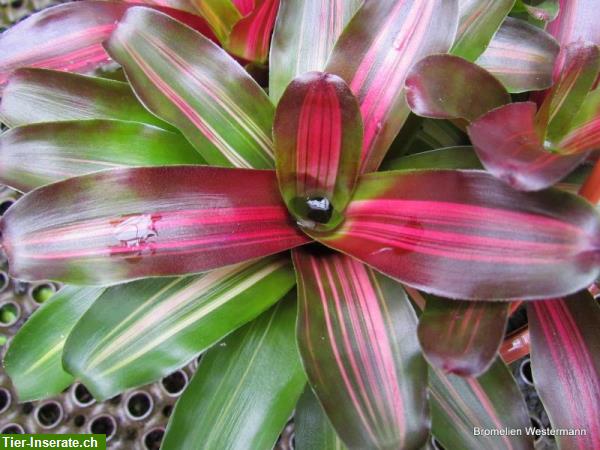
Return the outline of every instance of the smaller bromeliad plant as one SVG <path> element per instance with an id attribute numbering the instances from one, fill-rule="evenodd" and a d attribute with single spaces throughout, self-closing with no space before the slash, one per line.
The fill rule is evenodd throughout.
<path id="1" fill-rule="evenodd" d="M 162 447 L 166 449 L 269 449 L 294 411 L 296 449 L 421 449 L 432 436 L 447 449 L 533 449 L 526 406 L 505 363 L 515 359 L 510 339 L 501 351 L 508 316 L 526 300 L 534 379 L 562 449 L 600 449 L 600 311 L 588 288 L 600 276 L 600 218 L 593 204 L 600 200 L 600 165 L 590 173 L 587 165 L 600 145 L 600 89 L 595 89 L 600 69 L 600 26 L 587 20 L 596 0 L 557 2 L 425 0 L 253 1 L 168 0 L 160 5 L 92 0 L 56 6 L 31 16 L 0 36 L 1 120 L 11 128 L 0 136 L 0 181 L 26 194 L 1 219 L 2 242 L 12 276 L 26 281 L 51 279 L 67 284 L 35 313 L 13 340 L 3 363 L 23 401 L 55 395 L 78 378 L 99 400 L 159 379 L 205 352 L 197 372 L 175 408 Z M 508 435 L 477 434 L 473 430 L 518 430 Z M 71 73 L 86 73 L 103 68 L 104 78 Z"/>

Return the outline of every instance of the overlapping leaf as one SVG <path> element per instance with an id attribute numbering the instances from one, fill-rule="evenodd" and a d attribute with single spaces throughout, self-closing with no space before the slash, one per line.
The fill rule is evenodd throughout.
<path id="1" fill-rule="evenodd" d="M 112 2 L 96 0 L 91 0 L 81 3 L 68 3 L 43 10 L 12 27 L 0 36 L 0 87 L 5 84 L 11 71 L 20 67 L 39 67 L 84 73 L 93 70 L 109 61 L 109 57 L 101 46 L 102 42 L 110 36 L 125 11 L 133 5 L 125 2 Z M 204 19 L 186 12 L 166 7 L 152 6 L 165 12 L 208 36 L 212 35 Z"/>
<path id="2" fill-rule="evenodd" d="M 59 394 L 73 382 L 73 376 L 64 370 L 61 361 L 63 349 L 67 337 L 77 322 L 85 312 L 103 292 L 103 288 L 64 287 L 37 310 L 19 330 L 11 342 L 9 349 L 4 358 L 4 367 L 17 391 L 20 402 L 39 399 Z"/>
<path id="3" fill-rule="evenodd" d="M 472 146 L 457 146 L 455 147 L 440 148 L 410 155 L 390 161 L 384 166 L 388 170 L 405 170 L 428 169 L 482 169 L 481 164 Z"/>
<path id="4" fill-rule="evenodd" d="M 361 5 L 363 0 L 338 0 L 334 1 L 320 0 L 305 0 L 301 2 L 294 0 L 281 0 L 280 8 L 275 26 L 270 54 L 269 75 L 269 95 L 276 105 L 288 84 L 297 76 L 306 72 L 323 70 L 334 45 L 346 25 Z"/>
<path id="5" fill-rule="evenodd" d="M 221 49 L 201 35 L 163 14 L 144 8 L 133 8 L 126 13 L 106 45 L 108 52 L 123 66 L 136 93 L 145 105 L 156 115 L 180 129 L 209 164 L 241 167 L 268 168 L 273 167 L 273 157 L 271 131 L 274 109 L 268 97 L 244 69 Z"/>
<path id="6" fill-rule="evenodd" d="M 509 303 L 471 302 L 445 299 L 427 295 L 426 307 L 419 320 L 418 335 L 424 355 L 430 364 L 440 369 L 445 373 L 450 373 L 468 377 L 478 376 L 486 371 L 494 361 L 499 348 L 503 340 L 508 316 Z"/>
<path id="7" fill-rule="evenodd" d="M 309 386 L 307 385 L 297 404 L 294 415 L 294 435 L 295 449 L 300 450 L 346 450 L 347 448 L 343 443 L 335 431 L 317 399 Z"/>
<path id="8" fill-rule="evenodd" d="M 0 135 L 0 182 L 24 192 L 52 182 L 105 169 L 126 166 L 151 166 L 185 164 L 203 164 L 203 159 L 180 134 L 139 123 L 104 120 L 79 120 L 61 122 L 41 123 L 14 128 Z"/>
<path id="9" fill-rule="evenodd" d="M 477 450 L 485 449 L 496 450 L 531 450 L 533 446 L 532 437 L 527 435 L 525 428 L 530 424 L 527 408 L 514 379 L 506 366 L 498 359 L 486 373 L 477 378 L 466 378 L 444 374 L 438 369 L 432 368 L 429 372 L 429 382 L 432 416 L 432 432 L 436 438 L 446 449 Z M 520 430 L 520 434 L 512 436 L 506 435 L 496 436 L 485 435 L 484 430 L 505 430 Z"/>
<path id="10" fill-rule="evenodd" d="M 416 317 L 402 288 L 398 283 L 375 272 L 354 259 L 315 248 L 316 252 L 303 250 L 293 251 L 293 260 L 298 275 L 299 293 L 299 313 L 297 330 L 300 350 L 309 381 L 338 434 L 350 448 L 388 450 L 421 448 L 427 438 L 429 425 L 426 404 L 426 364 L 420 355 L 416 332 Z"/>
<path id="11" fill-rule="evenodd" d="M 545 149 L 537 128 L 536 117 L 536 104 L 532 102 L 510 104 L 492 111 L 478 119 L 469 126 L 469 135 L 480 159 L 487 170 L 495 176 L 515 188 L 530 191 L 544 189 L 558 182 L 579 165 L 588 155 L 584 152 L 567 155 L 551 152 Z"/>
<path id="12" fill-rule="evenodd" d="M 227 48 L 231 53 L 246 60 L 264 63 L 268 58 L 272 32 L 277 14 L 280 0 L 254 0 L 254 8 L 244 17 L 239 20 L 233 27 L 228 39 Z"/>
<path id="13" fill-rule="evenodd" d="M 554 428 L 568 430 L 585 430 L 584 434 L 580 432 L 573 435 L 559 435 L 556 438 L 561 449 L 591 449 L 600 447 L 600 418 L 597 413 L 600 407 L 600 335 L 598 327 L 600 320 L 600 308 L 594 298 L 585 290 L 568 298 L 527 303 L 527 311 L 531 340 L 532 367 L 535 385 Z"/>
<path id="14" fill-rule="evenodd" d="M 490 41 L 510 11 L 514 3 L 514 0 L 459 0 L 459 9 L 460 15 L 457 36 L 451 51 L 452 54 L 462 57 L 470 61 L 476 60 L 479 55 L 484 52 Z"/>
<path id="15" fill-rule="evenodd" d="M 592 206 L 573 195 L 554 190 L 537 193 L 524 193 L 515 191 L 488 174 L 476 171 L 438 171 L 384 172 L 364 175 L 346 212 L 346 221 L 330 235 L 315 237 L 326 245 L 358 258 L 380 271 L 418 289 L 445 297 L 482 300 L 550 297 L 584 288 L 600 274 L 598 255 L 600 233 L 600 220 Z"/>
<path id="16" fill-rule="evenodd" d="M 9 269 L 19 279 L 50 279 L 87 284 L 106 284 L 150 276 L 179 275 L 204 271 L 276 253 L 308 241 L 291 223 L 287 211 L 280 200 L 274 172 L 194 166 L 174 166 L 170 167 L 115 169 L 70 179 L 40 188 L 26 195 L 5 214 L 2 221 L 3 246 L 9 257 Z"/>
<path id="17" fill-rule="evenodd" d="M 149 124 L 168 129 L 171 127 L 146 110 L 137 100 L 127 83 L 100 78 L 43 69 L 19 69 L 12 74 L 3 92 L 0 107 L 0 119 L 11 127 L 41 122 L 52 122 L 68 120 L 105 119 L 123 120 Z"/>
<path id="18" fill-rule="evenodd" d="M 205 18 L 220 42 L 226 43 L 233 27 L 242 17 L 242 15 L 231 0 L 191 0 L 197 11 Z"/>
<path id="19" fill-rule="evenodd" d="M 588 41 L 600 46 L 600 27 L 597 26 L 596 18 L 598 5 L 595 0 L 579 0 L 575 1 L 565 0 L 559 0 L 559 7 L 560 11 L 557 19 L 551 22 L 548 26 L 548 30 L 558 41 L 562 45 L 566 45 L 572 42 L 583 41 Z"/>
<path id="20" fill-rule="evenodd" d="M 325 71 L 339 75 L 346 81 L 359 101 L 364 124 L 364 132 L 362 172 L 369 172 L 377 169 L 396 135 L 407 118 L 409 111 L 405 103 L 403 87 L 407 73 L 413 64 L 429 54 L 448 51 L 454 39 L 458 20 L 458 0 L 410 0 L 399 2 L 395 0 L 366 2 L 351 20 L 340 37 L 332 53 Z"/>
<path id="21" fill-rule="evenodd" d="M 161 448 L 165 450 L 196 448 L 199 444 L 206 449 L 238 449 L 271 450 L 289 417 L 306 383 L 294 338 L 294 322 L 296 318 L 295 300 L 290 296 L 249 324 L 232 334 L 205 354 L 195 375 L 187 389 L 177 403 L 169 424 Z"/>
<path id="22" fill-rule="evenodd" d="M 277 175 L 281 192 L 289 210 L 306 226 L 312 228 L 323 227 L 332 228 L 339 224 L 343 211 L 351 198 L 358 176 L 363 130 L 359 107 L 352 93 L 344 81 L 337 76 L 320 72 L 309 72 L 294 79 L 285 92 L 277 107 L 273 132 L 276 156 Z"/>
<path id="23" fill-rule="evenodd" d="M 476 61 L 478 65 L 486 69 L 501 81 L 510 92 L 521 92 L 549 88 L 552 84 L 552 75 L 555 61 L 559 51 L 559 46 L 553 38 L 541 29 L 522 20 L 508 17 L 493 38 L 485 51 Z"/>
<path id="24" fill-rule="evenodd" d="M 285 257 L 272 257 L 258 261 L 215 270 L 205 275 L 179 278 L 158 278 L 139 281 L 109 288 L 81 319 L 70 334 L 65 347 L 63 361 L 67 370 L 83 381 L 97 399 L 110 398 L 126 389 L 152 382 L 184 365 L 207 348 L 240 326 L 253 319 L 286 294 L 296 284 L 293 270 Z"/>
<path id="25" fill-rule="evenodd" d="M 510 102 L 510 96 L 501 83 L 488 72 L 476 65 L 456 56 L 448 55 L 431 55 L 416 63 L 408 74 L 406 81 L 406 99 L 411 110 L 419 116 L 440 119 L 455 119 L 459 118 L 471 121 L 493 109 L 501 106 Z"/>

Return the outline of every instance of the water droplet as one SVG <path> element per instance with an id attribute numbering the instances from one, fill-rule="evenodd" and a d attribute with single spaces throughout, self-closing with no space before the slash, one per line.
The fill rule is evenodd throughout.
<path id="1" fill-rule="evenodd" d="M 307 218 L 315 222 L 322 224 L 328 223 L 332 216 L 333 212 L 333 208 L 330 201 L 327 197 L 310 197 L 305 201 L 308 207 Z"/>

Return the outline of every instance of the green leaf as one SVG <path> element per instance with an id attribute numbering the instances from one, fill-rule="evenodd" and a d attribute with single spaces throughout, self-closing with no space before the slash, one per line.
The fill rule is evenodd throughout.
<path id="1" fill-rule="evenodd" d="M 559 51 L 559 46 L 553 38 L 543 30 L 522 20 L 508 17 L 493 38 L 485 51 L 475 62 L 501 81 L 509 92 L 514 93 L 545 89 L 551 86 L 553 82 L 552 76 L 555 62 Z"/>
<path id="2" fill-rule="evenodd" d="M 501 83 L 488 72 L 477 65 L 457 56 L 440 54 L 429 56 L 416 63 L 408 74 L 406 81 L 406 97 L 408 105 L 416 115 L 438 119 L 463 119 L 471 121 L 479 117 L 487 112 L 510 102 L 510 96 Z"/>
<path id="3" fill-rule="evenodd" d="M 518 12 L 527 12 L 533 19 L 545 22 L 551 22 L 555 20 L 559 14 L 560 6 L 559 0 L 549 0 L 535 1 L 531 4 L 527 3 L 523 0 L 517 0 L 514 7 L 513 11 Z"/>
<path id="4" fill-rule="evenodd" d="M 384 166 L 386 170 L 406 170 L 441 169 L 482 169 L 481 164 L 472 146 L 457 146 L 453 147 L 441 148 L 411 155 L 391 160 Z"/>
<path id="5" fill-rule="evenodd" d="M 465 378 L 454 375 L 446 375 L 438 369 L 430 368 L 429 375 L 430 398 L 432 417 L 432 432 L 435 437 L 447 450 L 533 450 L 532 438 L 526 434 L 525 428 L 531 426 L 526 405 L 515 381 L 506 365 L 499 358 L 487 372 L 477 378 Z M 475 434 L 474 429 L 484 430 L 495 429 L 501 430 L 505 428 L 519 430 L 521 435 L 509 436 L 485 436 L 481 433 Z"/>
<path id="6" fill-rule="evenodd" d="M 106 169 L 128 166 L 155 166 L 185 164 L 203 164 L 203 159 L 180 134 L 139 123 L 104 120 L 79 120 L 73 121 L 41 123 L 13 128 L 0 135 L 0 182 L 23 192 L 57 181 Z"/>
<path id="7" fill-rule="evenodd" d="M 573 130 L 572 124 L 588 94 L 594 85 L 600 71 L 600 49 L 594 43 L 571 43 L 563 49 L 562 68 L 557 78 L 556 82 L 548 92 L 536 115 L 537 130 L 541 137 L 551 141 L 546 145 L 552 149 L 569 131 Z"/>
<path id="8" fill-rule="evenodd" d="M 346 83 L 337 76 L 321 72 L 309 72 L 294 79 L 287 88 L 277 107 L 273 131 L 275 147 L 277 173 L 280 190 L 289 210 L 301 225 L 314 229 L 328 230 L 336 227 L 343 219 L 343 212 L 351 198 L 358 178 L 363 132 L 362 121 L 358 103 Z M 319 207 L 314 207 L 315 201 Z"/>
<path id="9" fill-rule="evenodd" d="M 294 415 L 295 433 L 295 450 L 347 450 L 347 448 L 336 433 L 330 422 L 314 394 L 308 385 L 299 399 Z"/>
<path id="10" fill-rule="evenodd" d="M 242 67 L 223 50 L 200 34 L 163 14 L 144 8 L 130 8 L 105 45 L 112 57 L 122 65 L 135 92 L 148 109 L 181 131 L 209 164 L 214 165 L 254 168 L 270 168 L 274 166 L 271 132 L 274 109 L 267 95 Z"/>
<path id="11" fill-rule="evenodd" d="M 100 78 L 43 69 L 19 69 L 12 74 L 4 90 L 0 106 L 0 120 L 12 127 L 42 122 L 49 122 L 92 119 L 112 119 L 144 123 L 167 129 L 173 128 L 149 112 L 140 104 L 127 83 Z"/>
<path id="12" fill-rule="evenodd" d="M 278 103 L 287 85 L 297 76 L 310 71 L 321 71 L 325 68 L 327 60 L 338 38 L 346 25 L 361 5 L 364 0 L 337 0 L 333 1 L 323 0 L 282 0 L 275 26 L 271 48 L 269 71 L 269 94 L 274 104 Z"/>
<path id="13" fill-rule="evenodd" d="M 515 0 L 459 0 L 459 9 L 460 15 L 457 36 L 453 46 L 450 52 L 455 55 L 462 57 L 470 61 L 475 61 L 484 51 L 506 17 L 513 7 Z"/>
<path id="14" fill-rule="evenodd" d="M 427 300 L 426 307 L 419 320 L 418 333 L 419 339 L 424 355 L 430 364 L 444 371 L 462 376 L 478 376 L 486 371 L 494 361 L 504 338 L 510 303 L 504 302 L 472 302 L 446 299 L 424 294 Z"/>
<path id="15" fill-rule="evenodd" d="M 243 17 L 231 0 L 191 0 L 196 9 L 206 20 L 221 43 L 225 43 L 229 40 L 229 35 L 234 25 Z"/>
<path id="16" fill-rule="evenodd" d="M 381 170 L 391 170 L 393 167 L 393 161 L 408 155 L 441 148 L 468 145 L 469 141 L 466 134 L 450 121 L 425 118 L 410 114 L 404 126 L 394 141 L 381 166 Z"/>
<path id="17" fill-rule="evenodd" d="M 97 399 L 108 399 L 126 389 L 152 382 L 184 365 L 211 345 L 242 325 L 258 316 L 290 290 L 295 283 L 294 273 L 286 257 L 271 257 L 255 262 L 233 266 L 193 277 L 148 279 L 109 288 L 76 325 L 65 345 L 63 360 L 66 369 L 83 381 Z"/>
<path id="18" fill-rule="evenodd" d="M 429 424 L 426 396 L 426 364 L 421 355 L 416 334 L 416 317 L 407 297 L 400 284 L 376 272 L 354 259 L 315 246 L 312 250 L 297 249 L 292 253 L 298 279 L 299 293 L 299 307 L 297 331 L 300 350 L 310 383 L 338 434 L 349 448 L 380 450 L 419 449 L 427 440 Z"/>
<path id="19" fill-rule="evenodd" d="M 103 292 L 104 288 L 85 288 L 68 286 L 63 288 L 39 308 L 19 330 L 11 342 L 8 350 L 4 358 L 4 367 L 18 393 L 20 402 L 40 399 L 59 394 L 73 382 L 73 377 L 63 369 L 61 359 L 65 342 L 72 329 L 80 318 Z"/>
<path id="20" fill-rule="evenodd" d="M 365 2 L 350 21 L 334 47 L 325 70 L 343 78 L 359 101 L 364 125 L 364 134 L 361 173 L 377 170 L 394 139 L 402 127 L 409 113 L 405 100 L 404 86 L 406 76 L 413 64 L 429 54 L 445 52 L 449 49 L 455 36 L 458 19 L 458 0 L 378 0 Z"/>
<path id="21" fill-rule="evenodd" d="M 236 449 L 271 450 L 290 416 L 306 382 L 294 338 L 294 323 L 296 319 L 295 291 L 271 309 L 215 346 L 204 355 L 197 372 L 176 406 L 168 426 L 162 446 L 162 450 L 196 449 L 199 445 L 206 450 L 231 450 Z"/>
<path id="22" fill-rule="evenodd" d="M 587 290 L 566 298 L 535 302 L 527 305 L 531 343 L 531 359 L 534 383 L 554 429 L 585 430 L 585 434 L 557 435 L 559 449 L 593 449 L 600 448 L 600 420 L 598 413 L 600 406 L 600 306 Z"/>

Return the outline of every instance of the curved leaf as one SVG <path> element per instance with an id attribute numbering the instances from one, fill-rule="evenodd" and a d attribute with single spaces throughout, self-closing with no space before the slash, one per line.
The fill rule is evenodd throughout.
<path id="1" fill-rule="evenodd" d="M 79 321 L 69 336 L 63 355 L 63 364 L 68 371 L 84 382 L 97 399 L 110 398 L 126 389 L 154 381 L 181 367 L 207 348 L 240 326 L 253 319 L 286 294 L 296 284 L 293 270 L 285 257 L 272 257 L 258 261 L 216 270 L 204 275 L 180 278 L 159 278 L 134 282 L 109 288 Z"/>
<path id="2" fill-rule="evenodd" d="M 233 27 L 233 26 L 243 17 L 231 0 L 191 0 L 196 9 L 207 21 L 220 42 L 226 43 Z"/>
<path id="3" fill-rule="evenodd" d="M 459 0 L 459 9 L 460 15 L 457 36 L 451 51 L 452 54 L 462 57 L 470 61 L 476 60 L 484 51 L 513 6 L 515 0 Z"/>
<path id="4" fill-rule="evenodd" d="M 382 172 L 363 176 L 346 213 L 346 221 L 330 235 L 311 234 L 324 244 L 360 259 L 380 271 L 418 289 L 444 297 L 481 300 L 546 298 L 578 290 L 588 285 L 600 274 L 600 217 L 589 203 L 573 195 L 555 190 L 533 193 L 518 192 L 482 171 L 438 171 Z"/>
<path id="5" fill-rule="evenodd" d="M 274 109 L 265 93 L 243 68 L 221 49 L 201 35 L 163 14 L 144 8 L 133 8 L 128 11 L 105 46 L 113 58 L 122 64 L 133 88 L 146 107 L 158 116 L 179 129 L 206 160 L 209 164 L 242 167 L 269 168 L 273 166 L 271 131 Z"/>
<path id="6" fill-rule="evenodd" d="M 61 122 L 41 123 L 14 128 L 0 135 L 0 182 L 24 192 L 52 182 L 105 169 L 124 166 L 147 165 L 203 164 L 203 160 L 200 156 L 181 135 L 151 126 L 138 123 L 102 120 L 79 120 Z"/>
<path id="7" fill-rule="evenodd" d="M 531 425 L 526 405 L 515 381 L 506 365 L 498 359 L 485 374 L 477 378 L 465 378 L 452 375 L 445 375 L 438 369 L 430 369 L 429 374 L 429 383 L 432 414 L 432 434 L 448 449 L 473 450 L 533 450 L 532 437 L 527 435 L 526 428 Z M 486 436 L 482 430 L 519 430 L 521 434 L 496 436 Z"/>
<path id="8" fill-rule="evenodd" d="M 531 4 L 527 3 L 523 0 L 517 0 L 514 9 L 519 12 L 526 12 L 534 19 L 545 22 L 552 22 L 557 18 L 560 9 L 559 0 L 549 0 L 535 1 Z"/>
<path id="9" fill-rule="evenodd" d="M 190 384 L 177 403 L 170 421 L 161 448 L 165 450 L 177 450 L 187 448 L 197 448 L 200 442 L 204 450 L 227 450 L 240 449 L 271 450 L 293 410 L 306 382 L 302 369 L 293 334 L 296 313 L 294 295 L 290 295 L 257 319 L 231 335 L 207 352 Z"/>
<path id="10" fill-rule="evenodd" d="M 294 441 L 296 450 L 348 450 L 336 433 L 330 422 L 314 394 L 308 385 L 300 397 L 294 415 Z"/>
<path id="11" fill-rule="evenodd" d="M 354 259 L 338 254 L 319 251 L 318 246 L 314 252 L 301 250 L 292 253 L 298 279 L 299 293 L 299 308 L 297 329 L 300 351 L 310 383 L 338 434 L 349 448 L 381 450 L 412 449 L 420 448 L 427 438 L 429 425 L 426 403 L 426 365 L 420 354 L 416 333 L 416 317 L 402 287 L 396 282 L 373 271 Z"/>
<path id="12" fill-rule="evenodd" d="M 548 30 L 557 40 L 562 46 L 577 41 L 588 41 L 600 46 L 600 29 L 595 18 L 598 11 L 598 5 L 596 0 L 559 0 L 560 6 L 560 12 L 557 19 L 551 22 L 548 26 Z"/>
<path id="13" fill-rule="evenodd" d="M 597 413 L 600 408 L 600 336 L 598 326 L 600 319 L 600 308 L 595 299 L 586 290 L 567 298 L 528 303 L 527 308 L 531 341 L 531 355 L 534 383 L 555 430 L 583 430 L 571 436 L 560 434 L 556 436 L 560 447 L 564 449 L 585 449 L 600 448 L 600 418 Z"/>
<path id="14" fill-rule="evenodd" d="M 510 95 L 499 81 L 482 68 L 460 57 L 439 54 L 426 57 L 413 66 L 406 79 L 406 96 L 409 107 L 416 115 L 439 119 L 454 119 L 461 118 L 471 121 L 491 110 L 510 102 Z"/>
<path id="15" fill-rule="evenodd" d="M 3 92 L 0 107 L 0 119 L 6 124 L 12 127 L 41 122 L 52 122 L 69 120 L 104 119 L 122 120 L 149 124 L 168 129 L 173 128 L 149 112 L 138 102 L 127 83 L 100 78 L 43 69 L 19 69 L 11 75 Z"/>
<path id="16" fill-rule="evenodd" d="M 83 288 L 67 286 L 63 288 L 37 310 L 19 330 L 11 342 L 8 350 L 4 358 L 4 367 L 18 393 L 20 402 L 40 399 L 59 394 L 73 382 L 73 376 L 64 371 L 61 360 L 63 349 L 66 339 L 77 322 L 85 312 L 103 292 L 104 288 Z"/>
<path id="17" fill-rule="evenodd" d="M 531 101 L 521 103 L 513 103 L 491 111 L 469 125 L 468 130 L 471 140 L 482 163 L 489 172 L 516 189 L 530 191 L 540 190 L 551 186 L 561 180 L 579 165 L 588 156 L 585 151 L 571 155 L 567 155 L 551 152 L 546 149 L 538 131 L 536 121 L 536 105 Z"/>
<path id="18" fill-rule="evenodd" d="M 201 272 L 276 253 L 307 242 L 307 238 L 294 227 L 280 198 L 274 172 L 194 166 L 173 166 L 169 167 L 114 169 L 73 178 L 37 189 L 24 196 L 3 216 L 1 224 L 4 250 L 8 253 L 10 274 L 22 280 L 55 279 L 67 282 L 87 284 L 107 284 L 144 277 L 178 275 Z"/>
<path id="19" fill-rule="evenodd" d="M 5 84 L 11 71 L 21 67 L 38 67 L 83 73 L 91 71 L 108 62 L 109 57 L 100 44 L 110 36 L 119 20 L 128 8 L 135 5 L 126 3 L 95 0 L 88 0 L 84 2 L 64 4 L 45 9 L 27 18 L 0 35 L 0 88 Z M 181 11 L 166 7 L 154 6 L 155 8 L 165 12 L 198 30 L 207 36 L 213 36 L 205 21 L 200 17 Z"/>
<path id="20" fill-rule="evenodd" d="M 481 169 L 483 168 L 472 146 L 457 146 L 453 147 L 441 148 L 420 153 L 410 155 L 390 161 L 385 167 L 387 170 L 410 170 L 433 169 Z"/>
<path id="21" fill-rule="evenodd" d="M 360 161 L 363 130 L 359 106 L 351 91 L 343 80 L 337 76 L 320 72 L 310 72 L 296 78 L 288 87 L 277 107 L 273 131 L 275 147 L 277 173 L 280 189 L 290 212 L 308 227 L 332 229 L 343 219 L 342 214 L 352 195 L 357 180 Z M 328 204 L 320 210 L 311 209 L 309 202 L 317 200 Z M 328 208 L 333 209 L 333 218 L 317 218 L 314 214 L 329 214 Z"/>
<path id="22" fill-rule="evenodd" d="M 545 89 L 552 85 L 552 75 L 555 61 L 559 51 L 559 46 L 549 34 L 537 27 L 519 19 L 508 17 L 495 35 L 484 53 L 476 60 L 476 64 L 487 70 L 502 82 L 509 92 L 520 92 Z"/>
<path id="23" fill-rule="evenodd" d="M 346 25 L 361 5 L 364 0 L 305 0 L 300 2 L 296 0 L 282 0 L 274 30 L 270 54 L 269 71 L 269 94 L 274 104 L 278 103 L 287 85 L 297 76 L 307 72 L 323 70 L 335 43 Z"/>
<path id="24" fill-rule="evenodd" d="M 339 75 L 346 81 L 359 101 L 364 124 L 364 135 L 361 172 L 369 172 L 377 169 L 395 137 L 404 123 L 409 113 L 404 96 L 405 78 L 412 65 L 429 54 L 444 52 L 449 49 L 455 36 L 458 19 L 458 0 L 380 0 L 366 2 L 353 17 L 340 37 L 331 55 L 325 71 Z"/>
<path id="25" fill-rule="evenodd" d="M 539 130 L 544 133 L 546 139 L 555 145 L 571 128 L 571 123 L 578 112 L 588 93 L 592 87 L 600 71 L 600 51 L 596 45 L 589 43 L 574 43 L 563 48 L 562 69 L 556 82 L 548 92 L 537 114 L 536 123 Z"/>
<path id="26" fill-rule="evenodd" d="M 279 0 L 254 0 L 254 8 L 248 15 L 237 22 L 232 29 L 227 45 L 227 49 L 233 54 L 247 60 L 263 63 L 268 59 L 271 38 L 279 6 Z"/>
<path id="27" fill-rule="evenodd" d="M 508 315 L 509 303 L 471 302 L 445 299 L 432 296 L 426 296 L 427 300 L 426 307 L 419 321 L 418 333 L 419 339 L 424 355 L 430 364 L 448 373 L 469 377 L 478 376 L 485 372 L 494 361 L 504 337 Z"/>

